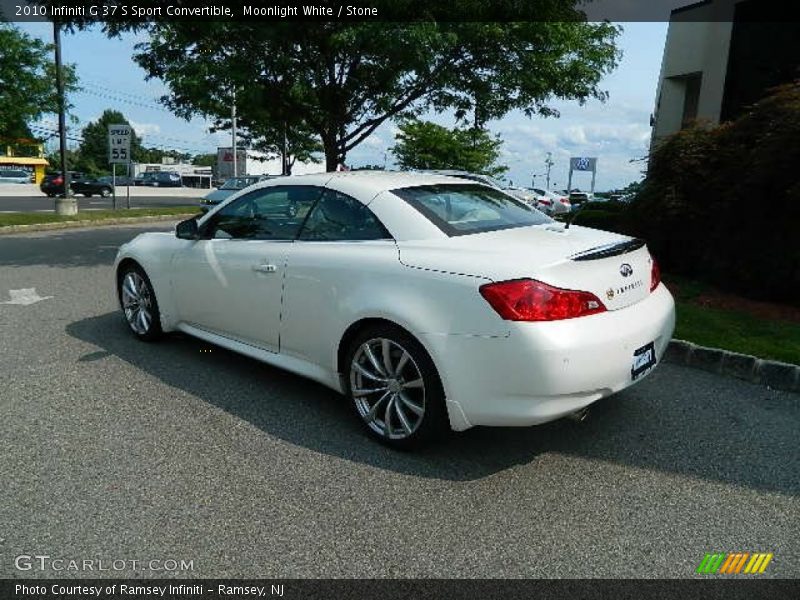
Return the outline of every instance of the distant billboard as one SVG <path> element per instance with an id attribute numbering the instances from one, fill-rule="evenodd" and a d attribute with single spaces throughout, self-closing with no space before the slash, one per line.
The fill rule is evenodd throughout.
<path id="1" fill-rule="evenodd" d="M 597 157 L 572 157 L 570 160 L 570 166 L 572 170 L 577 171 L 589 171 L 593 172 L 596 171 L 596 167 Z"/>
<path id="2" fill-rule="evenodd" d="M 216 177 L 219 179 L 226 179 L 234 176 L 234 160 L 233 149 L 230 147 L 219 147 L 217 151 L 217 156 Z M 237 161 L 236 175 L 247 175 L 247 152 L 245 148 L 237 148 L 236 157 Z"/>

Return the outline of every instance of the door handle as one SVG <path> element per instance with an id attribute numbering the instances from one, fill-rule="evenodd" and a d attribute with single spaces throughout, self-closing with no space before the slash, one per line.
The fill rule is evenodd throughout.
<path id="1" fill-rule="evenodd" d="M 274 273 L 278 271 L 276 265 L 270 264 L 256 264 L 258 265 L 253 265 L 252 270 L 257 272 L 266 273 Z"/>

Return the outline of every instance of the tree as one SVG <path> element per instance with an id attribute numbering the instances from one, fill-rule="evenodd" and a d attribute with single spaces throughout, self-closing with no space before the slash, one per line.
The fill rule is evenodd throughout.
<path id="1" fill-rule="evenodd" d="M 217 162 L 217 155 L 214 153 L 208 153 L 206 154 L 201 154 L 195 155 L 192 159 L 191 163 L 196 166 L 205 167 L 214 167 Z"/>
<path id="2" fill-rule="evenodd" d="M 412 120 L 400 125 L 400 132 L 396 135 L 397 143 L 391 150 L 395 156 L 400 167 L 407 169 L 455 169 L 496 176 L 506 171 L 507 167 L 498 165 L 499 151 L 502 141 L 499 137 L 492 137 L 485 129 L 463 128 L 448 129 L 432 122 Z"/>
<path id="3" fill-rule="evenodd" d="M 415 22 L 327 21 L 304 22 L 301 33 L 294 22 L 224 21 L 160 21 L 147 24 L 117 21 L 104 24 L 110 36 L 128 28 L 147 28 L 151 40 L 139 45 L 135 59 L 151 76 L 165 81 L 171 92 L 162 100 L 176 113 L 187 118 L 197 114 L 215 118 L 227 118 L 234 89 L 238 115 L 253 126 L 287 123 L 291 129 L 307 127 L 322 143 L 328 171 L 344 161 L 348 152 L 371 135 L 385 120 L 436 110 L 454 109 L 459 119 L 470 120 L 477 129 L 515 108 L 529 114 L 557 114 L 547 103 L 552 98 L 583 100 L 590 98 L 606 99 L 598 85 L 601 77 L 615 66 L 620 55 L 613 44 L 620 29 L 608 23 L 586 23 L 584 14 L 575 8 L 576 0 L 466 0 L 443 10 L 417 0 L 375 1 L 382 14 L 414 15 Z M 514 11 L 516 22 L 489 22 L 505 11 Z M 456 20 L 452 11 L 472 18 L 469 22 Z"/>
<path id="4" fill-rule="evenodd" d="M 0 85 L 0 138 L 28 138 L 32 137 L 27 124 L 36 120 L 44 114 L 58 112 L 58 100 L 55 82 L 55 67 L 52 58 L 53 46 L 45 43 L 22 32 L 7 23 L 0 22 Z M 66 93 L 77 89 L 75 72 L 73 66 L 64 65 L 63 72 Z"/>
<path id="5" fill-rule="evenodd" d="M 130 124 L 122 113 L 116 110 L 106 109 L 98 120 L 90 123 L 82 130 L 82 141 L 78 150 L 78 161 L 75 166 L 78 170 L 93 174 L 109 171 L 108 148 L 108 126 L 112 124 Z M 141 139 L 132 128 L 131 145 L 131 158 L 136 161 L 141 161 L 142 148 Z"/>
<path id="6" fill-rule="evenodd" d="M 243 119 L 237 119 L 237 136 L 242 146 L 264 153 L 271 158 L 282 155 L 285 141 L 287 156 L 287 166 L 290 175 L 293 166 L 297 160 L 304 162 L 320 162 L 318 156 L 323 150 L 320 140 L 305 123 L 297 122 L 284 126 L 284 122 L 274 122 L 265 117 L 260 121 L 257 114 L 252 114 L 248 117 Z M 217 119 L 210 131 L 230 131 L 231 125 L 230 120 Z"/>

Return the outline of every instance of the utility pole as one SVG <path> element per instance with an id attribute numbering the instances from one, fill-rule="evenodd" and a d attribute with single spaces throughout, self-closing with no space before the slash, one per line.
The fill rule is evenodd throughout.
<path id="1" fill-rule="evenodd" d="M 287 123 L 284 119 L 283 126 L 282 153 L 282 175 L 286 176 L 290 175 L 289 170 L 288 147 L 287 128 Z"/>
<path id="2" fill-rule="evenodd" d="M 55 204 L 55 213 L 61 215 L 77 215 L 77 201 L 70 197 L 70 188 L 71 178 L 68 170 L 66 157 L 67 145 L 65 115 L 65 106 L 66 108 L 61 52 L 60 25 L 55 19 L 53 22 L 54 32 L 55 63 L 56 71 L 56 81 L 59 115 L 58 114 L 60 145 L 60 155 L 61 169 L 64 188 L 61 197 L 57 197 Z"/>
<path id="3" fill-rule="evenodd" d="M 547 152 L 546 157 L 545 164 L 547 169 L 546 174 L 547 190 L 550 191 L 550 174 L 551 168 L 554 164 L 552 157 L 552 152 Z"/>
<path id="4" fill-rule="evenodd" d="M 235 87 L 232 93 L 232 141 L 233 163 L 233 176 L 238 177 L 237 158 L 236 119 L 236 98 Z"/>

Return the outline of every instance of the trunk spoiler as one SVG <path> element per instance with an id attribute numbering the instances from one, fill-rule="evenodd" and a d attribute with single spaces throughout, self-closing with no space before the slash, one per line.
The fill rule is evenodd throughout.
<path id="1" fill-rule="evenodd" d="M 635 238 L 621 242 L 617 242 L 588 249 L 577 254 L 570 256 L 570 260 L 577 261 L 583 261 L 596 260 L 628 253 L 639 249 L 644 246 L 646 242 L 641 239 Z"/>

